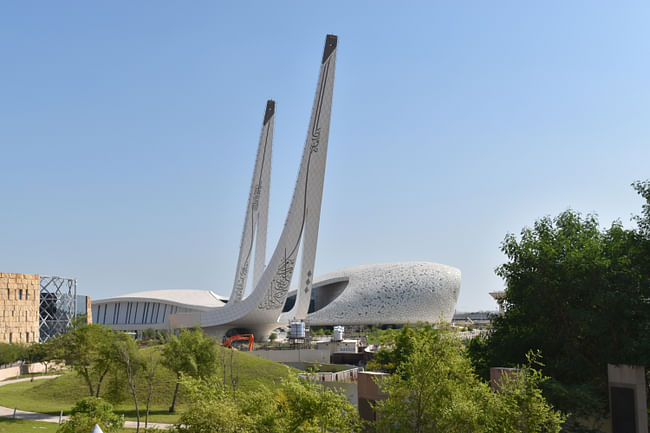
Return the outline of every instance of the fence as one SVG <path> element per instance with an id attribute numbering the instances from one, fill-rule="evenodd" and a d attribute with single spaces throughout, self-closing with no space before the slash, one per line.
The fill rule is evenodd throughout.
<path id="1" fill-rule="evenodd" d="M 354 368 L 338 372 L 327 372 L 305 373 L 298 374 L 301 379 L 307 379 L 316 381 L 321 382 L 353 382 L 357 381 L 358 373 L 364 371 L 364 369 L 359 367 Z"/>

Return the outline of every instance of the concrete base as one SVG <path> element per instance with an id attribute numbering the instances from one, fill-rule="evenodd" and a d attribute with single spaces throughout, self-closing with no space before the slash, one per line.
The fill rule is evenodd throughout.
<path id="1" fill-rule="evenodd" d="M 614 365 L 608 364 L 608 374 L 610 407 L 612 427 L 612 433 L 648 433 L 648 423 L 645 369 L 643 366 Z"/>
<path id="2" fill-rule="evenodd" d="M 372 406 L 377 400 L 382 400 L 388 397 L 387 393 L 382 392 L 377 382 L 388 376 L 384 373 L 374 372 L 359 372 L 357 377 L 358 401 L 358 409 L 360 417 L 366 421 L 375 422 L 377 419 L 377 415 Z"/>

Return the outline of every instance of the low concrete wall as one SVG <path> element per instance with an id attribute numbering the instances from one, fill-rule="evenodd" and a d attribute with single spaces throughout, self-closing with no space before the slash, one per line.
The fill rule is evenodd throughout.
<path id="1" fill-rule="evenodd" d="M 28 364 L 25 366 L 28 370 L 28 373 L 46 373 L 45 363 L 36 363 Z M 60 363 L 50 362 L 47 367 L 47 372 L 53 372 L 62 370 L 65 366 L 65 363 Z"/>
<path id="2" fill-rule="evenodd" d="M 329 350 L 297 349 L 291 350 L 256 350 L 248 353 L 261 358 L 277 362 L 301 362 L 328 363 L 330 362 L 330 354 Z"/>
<path id="3" fill-rule="evenodd" d="M 14 367 L 10 367 L 3 369 L 0 370 L 0 381 L 11 379 L 15 378 L 20 375 L 20 366 L 16 366 Z"/>
<path id="4" fill-rule="evenodd" d="M 21 366 L 20 364 L 16 363 L 17 364 L 10 367 L 0 369 L 0 381 L 16 378 L 18 376 L 22 374 L 33 373 L 45 373 L 45 364 L 41 363 L 24 364 Z M 61 363 L 49 363 L 47 371 L 52 372 L 59 371 L 64 368 L 65 364 Z"/>

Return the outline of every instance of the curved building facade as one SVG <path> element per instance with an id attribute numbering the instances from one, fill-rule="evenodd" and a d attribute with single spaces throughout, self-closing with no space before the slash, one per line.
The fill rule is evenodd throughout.
<path id="1" fill-rule="evenodd" d="M 304 320 L 311 326 L 360 325 L 400 325 L 421 322 L 451 321 L 460 290 L 461 278 L 460 270 L 450 266 L 428 262 L 398 262 L 355 266 L 328 273 L 314 280 L 308 312 Z M 98 323 L 127 331 L 140 331 L 146 329 L 171 329 L 179 326 L 173 321 L 176 314 L 191 316 L 200 324 L 200 313 L 225 306 L 228 300 L 209 291 L 197 290 L 162 290 L 136 293 L 96 301 L 93 305 L 93 315 Z M 297 293 L 296 289 L 289 291 L 283 311 L 290 311 L 294 306 Z M 275 322 L 274 327 L 282 325 Z"/>
<path id="2" fill-rule="evenodd" d="M 201 290 L 184 290 L 162 290 L 138 292 L 94 301 L 92 305 L 92 314 L 95 323 L 109 326 L 114 329 L 137 332 L 148 329 L 162 330 L 176 328 L 175 324 L 169 318 L 176 314 L 198 315 L 202 312 L 217 308 L 223 307 L 228 299 L 215 294 L 211 291 Z"/>
<path id="3" fill-rule="evenodd" d="M 427 262 L 399 262 L 393 263 L 363 265 L 344 269 L 326 274 L 315 280 L 310 310 L 305 320 L 313 326 L 393 324 L 398 325 L 421 322 L 451 321 L 460 290 L 461 274 L 459 269 L 449 266 Z"/>

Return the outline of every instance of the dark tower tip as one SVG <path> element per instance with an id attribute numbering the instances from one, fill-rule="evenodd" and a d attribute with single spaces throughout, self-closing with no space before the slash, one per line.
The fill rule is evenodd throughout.
<path id="1" fill-rule="evenodd" d="M 325 63 L 332 53 L 337 47 L 337 41 L 338 37 L 336 35 L 332 35 L 328 34 L 326 38 L 323 56 L 322 60 L 322 64 Z"/>
<path id="2" fill-rule="evenodd" d="M 263 125 L 264 124 L 265 126 L 274 114 L 275 108 L 275 101 L 273 100 L 268 100 L 267 102 Z"/>

